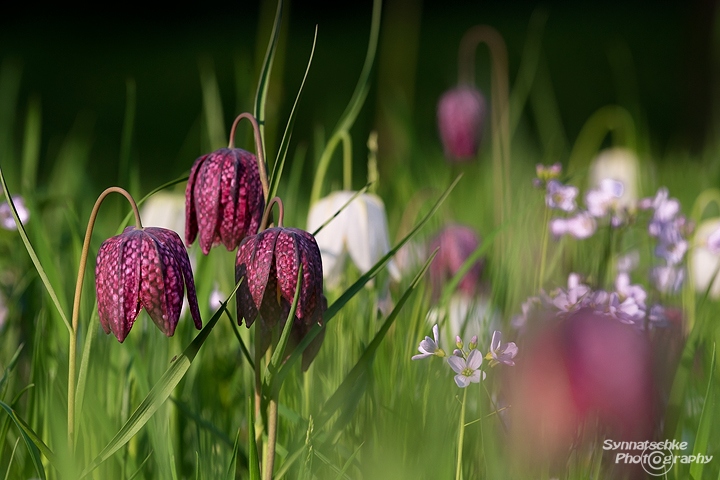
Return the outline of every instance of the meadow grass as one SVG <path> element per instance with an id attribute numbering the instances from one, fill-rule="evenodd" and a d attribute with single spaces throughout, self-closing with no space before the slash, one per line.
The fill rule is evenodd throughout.
<path id="1" fill-rule="evenodd" d="M 218 247 L 204 257 L 195 244 L 190 250 L 205 331 L 195 332 L 188 313 L 183 314 L 174 337 L 166 338 L 143 310 L 124 344 L 101 332 L 92 282 L 94 258 L 103 240 L 119 232 L 130 218 L 126 206 L 113 198 L 103 205 L 92 239 L 77 332 L 72 333 L 68 321 L 86 221 L 95 199 L 82 171 L 89 161 L 89 143 L 80 125 L 65 138 L 45 182 L 37 184 L 41 140 L 39 103 L 31 102 L 25 112 L 4 108 L 0 126 L 4 141 L 0 163 L 9 194 L 21 193 L 32 216 L 26 224 L 27 244 L 16 231 L 0 230 L 0 286 L 9 312 L 0 336 L 0 399 L 5 412 L 0 417 L 0 471 L 7 478 L 156 478 L 171 479 L 260 478 L 255 462 L 266 461 L 267 435 L 254 445 L 255 432 L 268 418 L 253 419 L 255 380 L 252 363 L 255 329 L 236 326 L 234 253 Z M 463 390 L 454 385 L 453 372 L 438 360 L 412 362 L 420 341 L 432 332 L 427 313 L 436 306 L 424 275 L 430 252 L 399 281 L 391 280 L 382 258 L 370 275 L 349 264 L 338 286 L 324 289 L 332 313 L 322 348 L 305 374 L 297 365 L 264 374 L 268 389 L 279 388 L 275 478 L 579 478 L 606 478 L 614 474 L 599 439 L 571 444 L 564 462 L 524 468 L 513 451 L 506 428 L 512 406 L 505 403 L 504 387 L 513 367 L 488 368 L 488 378 Z M 586 240 L 549 238 L 543 275 L 539 274 L 546 209 L 543 191 L 531 188 L 536 164 L 560 161 L 570 168 L 566 180 L 586 191 L 589 161 L 599 148 L 577 149 L 549 162 L 546 153 L 524 129 L 512 130 L 508 197 L 497 198 L 492 146 L 487 141 L 473 163 L 448 165 L 440 148 L 411 145 L 412 166 L 393 178 L 379 178 L 392 236 L 421 244 L 448 222 L 461 222 L 483 233 L 480 255 L 486 263 L 482 279 L 489 314 L 481 321 L 483 330 L 463 333 L 464 343 L 477 334 L 481 351 L 486 354 L 495 328 L 519 345 L 518 366 L 523 362 L 523 337 L 510 326 L 526 298 L 565 285 L 571 271 L 591 277 L 598 288 L 612 288 L 615 257 L 632 250 L 641 252 L 635 282 L 648 286 L 646 273 L 653 261 L 653 245 L 640 221 L 618 239 L 609 241 L 609 228 Z M 679 294 L 652 293 L 653 300 L 682 309 L 686 328 L 672 341 L 681 360 L 659 369 L 658 381 L 663 387 L 657 437 L 689 442 L 685 454 L 717 455 L 720 440 L 716 351 L 718 303 L 704 292 L 695 292 L 686 284 Z M 348 137 L 368 95 L 378 36 L 380 3 L 376 1 L 367 57 L 355 91 L 335 128 L 317 136 L 313 159 L 305 145 L 290 142 L 295 112 L 273 136 L 281 141 L 270 146 L 271 187 L 286 203 L 285 224 L 303 228 L 311 202 L 349 179 L 324 177 L 328 162 L 344 157 L 338 145 Z M 641 196 L 652 196 L 659 186 L 667 186 L 687 216 L 701 192 L 718 184 L 718 152 L 708 149 L 700 159 L 685 155 L 653 161 L 647 151 L 642 159 Z M 216 149 L 225 141 L 222 106 L 211 66 L 202 68 L 204 142 Z M 144 196 L 129 154 L 134 120 L 134 84 L 129 83 L 122 156 L 120 179 L 138 199 Z M 77 334 L 78 386 L 75 446 L 67 443 L 68 347 L 70 334 Z M 272 32 L 257 90 L 254 116 L 263 121 L 277 38 Z M 705 465 L 675 463 L 664 478 L 719 478 L 719 457 Z M 19 74 L 12 65 L 2 64 L 0 94 L 12 97 Z M 528 93 L 509 86 L 513 115 L 525 110 Z M 455 333 L 445 318 L 440 322 L 441 344 L 450 354 Z M 709 205 L 694 221 L 720 215 L 720 205 Z M 157 178 L 158 185 L 183 187 L 185 178 Z M 227 311 L 209 301 L 216 289 L 228 303 Z M 512 204 L 499 224 L 495 212 L 507 200 Z M 447 305 L 460 279 L 459 275 L 439 303 Z M 318 183 L 303 173 L 309 166 L 322 171 Z M 389 290 L 392 309 L 379 308 Z M 354 178 L 349 187 L 362 187 L 367 180 Z M 533 85 L 534 70 L 519 83 Z M 302 84 L 294 108 L 302 108 Z M 602 254 L 612 241 L 611 253 Z"/>

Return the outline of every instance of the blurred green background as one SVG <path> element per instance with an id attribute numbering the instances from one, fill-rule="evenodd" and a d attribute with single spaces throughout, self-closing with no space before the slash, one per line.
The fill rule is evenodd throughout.
<path id="1" fill-rule="evenodd" d="M 718 98 L 715 85 L 718 51 L 714 42 L 715 3 L 711 1 L 675 2 L 539 2 L 389 0 L 384 3 L 379 55 L 373 75 L 373 88 L 353 131 L 356 173 L 364 178 L 365 139 L 371 129 L 380 126 L 380 154 L 381 184 L 395 165 L 411 162 L 413 149 L 441 152 L 435 124 L 435 106 L 439 95 L 457 81 L 457 44 L 466 28 L 482 22 L 496 27 L 507 41 L 512 89 L 528 39 L 531 15 L 547 16 L 540 38 L 542 51 L 538 72 L 545 72 L 555 96 L 545 100 L 555 107 L 566 138 L 558 140 L 556 155 L 565 154 L 586 119 L 598 108 L 611 102 L 628 108 L 650 140 L 655 161 L 676 150 L 701 152 L 712 137 L 712 109 Z M 131 160 L 139 162 L 143 192 L 188 170 L 196 156 L 210 147 L 201 144 L 202 73 L 216 76 L 225 120 L 224 138 L 235 114 L 250 109 L 276 3 L 239 2 L 228 5 L 210 3 L 193 10 L 174 9 L 160 14 L 126 9 L 109 15 L 82 11 L 26 11 L 0 17 L 0 61 L 17 67 L 18 77 L 1 79 L 18 89 L 16 126 L 21 126 L 30 99 L 40 100 L 42 111 L 41 181 L 69 132 L 90 140 L 89 164 L 85 172 L 97 190 L 116 182 L 128 78 L 136 84 L 136 115 Z M 329 6 L 321 2 L 294 1 L 287 5 L 267 117 L 282 127 L 292 105 L 310 51 L 314 26 L 319 25 L 318 46 L 300 105 L 290 152 L 302 141 L 312 147 L 313 129 L 322 124 L 328 135 L 348 101 L 360 72 L 368 42 L 371 2 L 339 2 Z M 382 130 L 388 110 L 402 124 L 408 140 L 392 138 Z M 477 57 L 477 76 L 480 87 L 489 87 L 488 56 L 482 48 Z M 538 116 L 529 113 L 529 101 L 519 127 L 536 139 Z M 271 122 L 267 144 L 271 156 L 280 140 Z M 19 146 L 21 128 L 15 128 L 16 142 Z M 313 171 L 306 161 L 307 176 Z M 4 109 L 14 107 L 0 101 Z"/>

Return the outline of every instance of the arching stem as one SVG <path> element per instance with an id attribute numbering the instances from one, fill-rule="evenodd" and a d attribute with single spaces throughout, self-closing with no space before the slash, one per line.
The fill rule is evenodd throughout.
<path id="1" fill-rule="evenodd" d="M 510 175 L 510 157 L 509 97 L 508 62 L 506 45 L 500 33 L 495 29 L 486 25 L 479 25 L 469 29 L 464 35 L 459 46 L 459 85 L 475 85 L 475 57 L 477 46 L 481 43 L 486 44 L 489 50 L 492 64 L 491 89 L 491 113 L 493 156 L 493 167 L 494 177 L 501 180 L 496 183 L 495 198 L 499 200 L 499 210 L 496 210 L 496 222 L 502 223 L 507 213 L 511 210 Z"/>
<path id="2" fill-rule="evenodd" d="M 252 114 L 246 112 L 237 116 L 232 125 L 230 135 L 229 144 L 228 148 L 234 148 L 234 139 L 236 127 L 240 120 L 244 118 L 249 120 L 253 127 L 257 156 L 258 167 L 263 190 L 264 199 L 267 204 L 269 192 L 269 186 L 262 139 L 260 129 L 257 120 Z"/>
<path id="3" fill-rule="evenodd" d="M 270 214 L 271 214 L 273 205 L 278 205 L 278 219 L 277 224 L 279 227 L 283 227 L 284 211 L 284 207 L 281 199 L 276 196 L 271 199 L 265 210 L 260 226 L 259 232 L 261 232 L 267 228 L 268 223 Z"/>
<path id="4" fill-rule="evenodd" d="M 350 190 L 352 181 L 352 141 L 349 133 L 345 130 L 340 130 L 333 135 L 324 149 L 319 162 L 311 191 L 310 204 L 311 206 L 319 200 L 324 179 L 335 149 L 341 141 L 343 144 L 343 180 L 345 190 Z"/>
<path id="5" fill-rule="evenodd" d="M 106 197 L 111 193 L 119 193 L 126 197 L 131 205 L 135 217 L 136 229 L 143 229 L 137 205 L 132 196 L 125 190 L 119 187 L 110 187 L 100 194 L 96 202 L 90 216 L 88 223 L 81 254 L 75 290 L 71 323 L 72 329 L 70 333 L 68 373 L 68 449 L 74 456 L 75 434 L 75 381 L 76 357 L 79 314 L 83 282 L 84 278 L 92 233 L 100 206 Z"/>

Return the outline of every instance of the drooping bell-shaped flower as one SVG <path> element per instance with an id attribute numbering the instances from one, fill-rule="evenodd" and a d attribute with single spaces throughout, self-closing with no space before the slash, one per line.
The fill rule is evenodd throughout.
<path id="1" fill-rule="evenodd" d="M 445 154 L 448 160 L 455 162 L 461 162 L 475 158 L 481 141 L 487 110 L 485 98 L 474 86 L 461 85 L 444 93 L 439 100 L 437 110 L 437 117 L 438 127 Z"/>
<path id="2" fill-rule="evenodd" d="M 718 237 L 720 234 L 720 218 L 713 218 L 704 221 L 698 227 L 695 233 L 694 240 L 694 247 L 692 251 L 692 272 L 696 290 L 702 294 L 707 291 L 709 292 L 709 297 L 715 299 L 720 298 L 720 250 L 718 247 Z"/>
<path id="3" fill-rule="evenodd" d="M 337 284 L 344 270 L 348 254 L 362 275 L 370 270 L 374 264 L 390 251 L 390 246 L 385 208 L 381 199 L 374 194 L 362 194 L 355 197 L 345 208 L 340 211 L 356 193 L 351 191 L 339 191 L 331 194 L 315 203 L 310 210 L 308 218 L 308 231 L 315 231 L 329 219 L 333 218 L 315 237 L 321 253 L 324 279 L 332 286 Z M 388 269 L 393 278 L 399 281 L 400 275 L 394 263 L 390 262 Z M 338 216 L 333 217 L 339 211 Z"/>
<path id="4" fill-rule="evenodd" d="M 120 342 L 124 341 L 141 309 L 145 308 L 149 315 L 162 332 L 169 336 L 173 335 L 178 322 L 186 288 L 191 312 L 196 328 L 202 328 L 192 271 L 186 249 L 177 233 L 168 229 L 151 227 L 140 229 L 130 226 L 123 233 L 105 241 L 99 249 L 96 265 L 96 290 L 100 323 L 106 333 L 112 332 Z"/>
<path id="5" fill-rule="evenodd" d="M 230 251 L 234 250 L 245 236 L 257 234 L 265 203 L 257 160 L 254 154 L 238 148 L 221 148 L 196 160 L 191 170 L 186 191 L 186 216 L 185 239 L 189 246 L 199 233 L 201 250 L 207 255 L 212 247 L 221 243 Z"/>
<path id="6" fill-rule="evenodd" d="M 302 265 L 301 289 L 295 314 L 288 352 L 310 331 L 314 324 L 322 325 L 323 316 L 327 303 L 323 293 L 322 260 L 318 246 L 313 236 L 307 232 L 296 228 L 275 227 L 246 238 L 239 246 L 236 259 L 236 281 L 242 280 L 237 295 L 238 324 L 244 317 L 247 328 L 251 326 L 259 314 L 260 318 L 261 350 L 265 350 L 270 345 L 272 328 L 278 325 L 282 328 L 288 316 L 296 292 L 297 276 Z M 324 329 L 303 352 L 303 370 L 307 369 L 320 348 Z"/>
<path id="7" fill-rule="evenodd" d="M 429 253 L 439 248 L 438 254 L 430 265 L 429 276 L 435 298 L 439 297 L 443 287 L 458 272 L 465 262 L 480 245 L 480 239 L 473 229 L 466 226 L 454 224 L 446 227 L 430 242 Z M 471 296 L 478 292 L 483 265 L 483 260 L 477 260 L 461 280 L 458 286 L 458 291 Z"/>

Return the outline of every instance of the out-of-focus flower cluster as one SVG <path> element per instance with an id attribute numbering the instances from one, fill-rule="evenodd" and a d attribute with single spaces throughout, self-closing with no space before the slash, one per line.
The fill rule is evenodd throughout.
<path id="1" fill-rule="evenodd" d="M 652 216 L 648 226 L 648 234 L 657 240 L 655 255 L 660 262 L 651 270 L 651 278 L 656 288 L 663 293 L 678 291 L 685 277 L 685 270 L 683 266 L 683 261 L 689 245 L 686 238 L 692 232 L 692 226 L 685 216 L 680 213 L 680 202 L 674 198 L 670 198 L 667 188 L 660 188 L 654 197 L 641 199 L 638 206 L 641 210 L 652 210 Z"/>
<path id="2" fill-rule="evenodd" d="M 522 313 L 513 318 L 512 325 L 519 330 L 523 330 L 529 321 L 539 316 L 554 316 L 563 318 L 582 310 L 586 309 L 591 311 L 595 314 L 614 318 L 625 324 L 632 325 L 640 329 L 664 326 L 667 322 L 664 307 L 659 304 L 655 304 L 648 308 L 646 304 L 647 292 L 641 285 L 631 283 L 629 273 L 625 271 L 620 271 L 615 280 L 614 289 L 610 291 L 599 289 L 595 290 L 581 282 L 581 277 L 576 273 L 571 273 L 568 278 L 567 288 L 557 288 L 548 294 L 542 291 L 536 296 L 531 297 L 522 304 Z"/>
<path id="3" fill-rule="evenodd" d="M 421 354 L 413 355 L 412 360 L 417 360 L 435 356 L 446 359 L 448 364 L 456 374 L 454 380 L 458 387 L 464 388 L 473 383 L 478 383 L 486 378 L 486 372 L 482 370 L 483 359 L 489 360 L 490 367 L 502 364 L 510 366 L 515 366 L 514 359 L 518 352 L 518 348 L 514 342 L 502 343 L 502 336 L 500 331 L 494 331 L 489 350 L 485 358 L 477 348 L 478 344 L 478 337 L 474 335 L 466 346 L 460 337 L 456 335 L 455 348 L 449 357 L 440 346 L 438 324 L 432 327 L 433 338 L 427 336 L 420 343 L 418 349 Z"/>
<path id="4" fill-rule="evenodd" d="M 545 202 L 547 207 L 554 210 L 559 210 L 569 215 L 551 219 L 549 226 L 550 231 L 556 238 L 565 235 L 570 235 L 578 239 L 590 238 L 595 232 L 599 221 L 609 220 L 610 225 L 618 227 L 626 223 L 628 215 L 628 207 L 620 201 L 625 189 L 622 182 L 609 178 L 601 179 L 597 186 L 587 191 L 584 198 L 586 209 L 578 209 L 576 198 L 579 194 L 579 189 L 571 185 L 565 185 L 557 179 L 561 173 L 561 168 L 558 163 L 548 167 L 537 165 L 536 170 L 537 176 L 532 183 L 537 187 L 546 189 Z"/>

